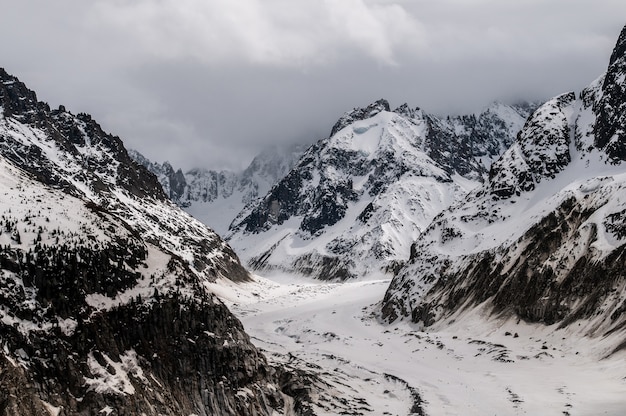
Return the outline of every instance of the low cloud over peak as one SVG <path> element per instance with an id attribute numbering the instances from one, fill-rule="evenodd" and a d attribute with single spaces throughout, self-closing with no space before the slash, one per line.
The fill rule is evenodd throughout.
<path id="1" fill-rule="evenodd" d="M 626 14 L 626 3 L 612 0 L 599 0 L 593 4 L 580 0 L 506 2 L 491 0 L 394 1 L 382 0 L 304 0 L 297 2 L 282 0 L 184 0 L 127 0 L 105 1 L 62 0 L 51 2 L 24 0 L 4 9 L 0 19 L 0 33 L 6 41 L 0 45 L 3 66 L 37 91 L 40 98 L 53 105 L 64 104 L 71 112 L 90 112 L 107 130 L 122 137 L 128 144 L 155 160 L 168 160 L 182 167 L 238 168 L 247 163 L 265 145 L 290 141 L 313 141 L 325 136 L 341 113 L 385 96 L 394 106 L 404 102 L 438 113 L 474 111 L 496 99 L 540 99 L 583 87 L 604 70 Z"/>

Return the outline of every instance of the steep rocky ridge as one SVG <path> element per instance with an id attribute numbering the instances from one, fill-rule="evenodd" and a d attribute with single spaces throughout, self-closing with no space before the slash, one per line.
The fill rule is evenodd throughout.
<path id="1" fill-rule="evenodd" d="M 578 95 L 567 93 L 548 101 L 529 118 L 517 140 L 491 168 L 488 181 L 468 195 L 463 202 L 438 215 L 413 246 L 410 263 L 393 279 L 383 303 L 383 316 L 390 321 L 404 316 L 427 325 L 444 324 L 447 319 L 462 319 L 463 312 L 480 306 L 490 313 L 565 327 L 576 323 L 577 330 L 588 335 L 604 335 L 626 332 L 625 216 L 626 208 L 626 173 L 620 152 L 626 139 L 623 134 L 626 95 L 618 93 L 626 87 L 624 71 L 626 37 L 622 31 L 607 72 Z"/>
<path id="2" fill-rule="evenodd" d="M 87 114 L 72 115 L 62 107 L 53 111 L 14 77 L 0 69 L 0 311 L 0 414 L 16 416 L 37 414 L 256 415 L 293 414 L 295 406 L 306 414 L 304 379 L 296 373 L 269 366 L 261 353 L 251 344 L 240 323 L 209 290 L 207 284 L 219 278 L 245 282 L 249 276 L 230 247 L 211 230 L 176 207 L 164 193 L 155 176 L 131 160 L 120 139 L 107 133 Z"/>
<path id="3" fill-rule="evenodd" d="M 597 117 L 594 127 L 595 146 L 604 149 L 614 164 L 626 160 L 626 85 L 624 81 L 626 74 L 626 27 L 621 33 L 611 56 L 608 69 L 603 80 L 601 97 L 595 102 L 594 111 Z"/>
<path id="4" fill-rule="evenodd" d="M 184 202 L 180 202 L 184 195 L 186 184 L 186 179 L 181 169 L 175 170 L 169 162 L 165 162 L 162 164 L 152 162 L 140 153 L 132 149 L 127 151 L 129 155 L 136 163 L 145 168 L 156 176 L 166 196 L 171 200 L 179 205 L 184 205 Z"/>
<path id="5" fill-rule="evenodd" d="M 411 243 L 439 212 L 461 198 L 487 175 L 490 163 L 511 143 L 533 106 L 507 106 L 497 103 L 478 115 L 440 118 L 404 104 L 391 112 L 387 100 L 379 100 L 364 108 L 357 108 L 341 117 L 331 130 L 331 136 L 311 146 L 293 169 L 258 202 L 245 208 L 233 222 L 227 238 L 251 267 L 257 269 L 294 271 L 326 279 L 342 279 L 389 272 L 397 269 L 408 256 Z"/>

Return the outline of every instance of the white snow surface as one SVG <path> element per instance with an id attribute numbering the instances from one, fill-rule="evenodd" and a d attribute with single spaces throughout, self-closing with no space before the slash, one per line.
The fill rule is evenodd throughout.
<path id="1" fill-rule="evenodd" d="M 361 406 L 362 414 L 381 415 L 408 415 L 413 402 L 408 387 L 416 389 L 423 401 L 422 410 L 428 416 L 451 415 L 611 415 L 616 416 L 626 414 L 626 351 L 605 358 L 617 340 L 610 338 L 587 338 L 567 329 L 557 329 L 553 326 L 531 325 L 513 320 L 498 320 L 486 316 L 481 305 L 441 326 L 423 330 L 406 322 L 399 322 L 390 325 L 380 323 L 373 313 L 388 286 L 389 280 L 353 281 L 345 283 L 325 283 L 284 275 L 267 278 L 255 276 L 254 282 L 240 285 L 215 284 L 220 296 L 243 322 L 254 343 L 264 349 L 269 360 L 312 363 L 306 367 L 309 371 L 317 365 L 317 372 L 335 388 L 335 394 Z M 338 410 L 320 400 L 314 409 L 317 415 L 338 415 Z"/>

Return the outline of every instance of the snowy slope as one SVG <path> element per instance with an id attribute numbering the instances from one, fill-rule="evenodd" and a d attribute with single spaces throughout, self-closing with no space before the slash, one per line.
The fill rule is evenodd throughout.
<path id="1" fill-rule="evenodd" d="M 212 293 L 211 283 L 220 280 L 241 282 L 251 278 L 229 246 L 208 228 L 178 208 L 165 195 L 155 177 L 145 169 L 131 161 L 120 139 L 104 132 L 87 114 L 72 115 L 63 108 L 52 110 L 20 81 L 0 69 L 0 254 L 0 413 L 15 415 L 51 414 L 242 415 L 274 415 L 279 412 L 290 414 L 296 404 L 306 406 L 303 398 L 281 392 L 292 388 L 292 382 L 277 381 L 279 377 L 299 378 L 285 369 L 269 367 L 263 355 L 252 344 L 240 323 Z M 185 390 L 181 389 L 180 380 L 185 379 Z"/>
<path id="2" fill-rule="evenodd" d="M 102 207 L 108 211 L 121 217 L 148 241 L 175 255 L 185 259 L 200 278 L 211 280 L 220 275 L 245 280 L 246 273 L 241 267 L 232 250 L 213 232 L 204 225 L 187 215 L 166 199 L 158 185 L 153 182 L 153 177 L 144 171 L 138 173 L 132 170 L 134 166 L 126 153 L 119 139 L 105 134 L 89 116 L 81 114 L 75 116 L 63 110 L 50 111 L 49 121 L 43 117 L 40 123 L 51 123 L 41 127 L 24 121 L 17 117 L 3 117 L 0 121 L 0 132 L 2 139 L 0 154 L 21 168 L 26 170 L 48 185 L 65 190 L 68 194 Z M 69 140 L 64 137 L 66 130 L 73 133 Z M 222 256 L 225 252 L 229 252 L 228 257 Z"/>
<path id="3" fill-rule="evenodd" d="M 605 359 L 620 338 L 619 333 L 604 339 L 578 337 L 574 330 L 521 322 L 517 320 L 486 319 L 477 313 L 462 321 L 437 330 L 430 328 L 422 330 L 409 322 L 399 321 L 391 325 L 379 322 L 373 313 L 390 280 L 354 281 L 329 283 L 289 276 L 274 276 L 272 281 L 255 275 L 253 281 L 242 285 L 220 285 L 221 295 L 249 330 L 256 343 L 267 351 L 269 360 L 305 367 L 322 374 L 339 401 L 322 393 L 312 404 L 316 416 L 358 413 L 364 415 L 523 415 L 622 415 L 626 410 L 626 359 L 626 350 Z"/>
<path id="4" fill-rule="evenodd" d="M 312 146 L 283 180 L 277 183 L 260 202 L 241 212 L 233 222 L 228 241 L 253 269 L 292 271 L 325 279 L 364 277 L 372 277 L 395 271 L 409 256 L 411 244 L 438 213 L 460 199 L 486 176 L 488 161 L 497 157 L 506 144 L 512 141 L 526 114 L 523 109 L 496 105 L 477 116 L 441 119 L 404 105 L 391 112 L 388 102 L 380 100 L 365 108 L 355 109 L 341 117 L 332 130 L 331 137 Z"/>
<path id="5" fill-rule="evenodd" d="M 440 325 L 463 318 L 464 314 L 478 307 L 490 314 L 514 315 L 531 322 L 558 323 L 563 327 L 575 324 L 581 333 L 598 336 L 626 331 L 626 266 L 625 262 L 626 234 L 624 227 L 626 207 L 626 155 L 621 152 L 625 137 L 622 133 L 626 117 L 623 94 L 616 98 L 614 91 L 624 91 L 626 68 L 625 29 L 615 50 L 623 53 L 612 57 L 608 72 L 577 96 L 573 93 L 563 94 L 540 107 L 526 123 L 518 139 L 491 168 L 488 181 L 468 195 L 463 202 L 438 216 L 415 243 L 410 263 L 393 279 L 383 304 L 383 315 L 390 321 L 402 316 L 427 325 Z M 611 138 L 599 140 L 604 131 L 613 131 Z"/>

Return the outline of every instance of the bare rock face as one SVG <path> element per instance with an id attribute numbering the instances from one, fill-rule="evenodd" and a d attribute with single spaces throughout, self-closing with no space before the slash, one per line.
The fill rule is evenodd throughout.
<path id="1" fill-rule="evenodd" d="M 528 120 L 521 131 L 515 146 L 516 151 L 505 152 L 503 156 L 492 165 L 489 175 L 491 192 L 502 197 L 508 197 L 533 190 L 538 183 L 546 179 L 552 179 L 568 165 L 571 160 L 570 149 L 573 140 L 570 136 L 570 121 L 566 113 L 576 97 L 574 93 L 566 93 L 549 101 L 537 109 Z"/>
<path id="2" fill-rule="evenodd" d="M 208 297 L 200 303 L 174 296 L 157 300 L 147 307 L 135 302 L 78 321 L 71 334 L 57 326 L 46 333 L 32 331 L 27 338 L 15 331 L 9 331 L 2 337 L 7 354 L 0 360 L 2 391 L 9 393 L 0 398 L 0 414 L 31 415 L 33 406 L 51 406 L 62 409 L 61 415 L 96 414 L 108 408 L 120 414 L 157 414 L 241 415 L 272 414 L 273 410 L 281 409 L 284 403 L 277 386 L 272 384 L 275 372 L 250 342 L 241 325 L 223 305 Z"/>
<path id="3" fill-rule="evenodd" d="M 389 321 L 404 317 L 428 325 L 443 322 L 453 314 L 462 320 L 462 312 L 480 306 L 499 316 L 516 316 L 531 322 L 568 326 L 574 324 L 586 335 L 604 335 L 626 330 L 626 279 L 624 254 L 626 239 L 623 222 L 626 209 L 626 174 L 621 154 L 626 138 L 622 133 L 626 114 L 626 97 L 623 93 L 622 63 L 626 60 L 623 30 L 606 73 L 577 96 L 568 93 L 548 101 L 530 117 L 514 143 L 491 168 L 488 181 L 467 195 L 464 201 L 437 216 L 411 248 L 411 261 L 393 279 L 383 301 L 382 314 Z"/>
<path id="4" fill-rule="evenodd" d="M 597 102 L 594 108 L 597 117 L 594 127 L 595 139 L 594 143 L 596 147 L 604 149 L 614 164 L 626 160 L 626 43 L 626 26 L 621 33 L 611 56 L 608 69 L 604 77 L 601 97 Z"/>
<path id="5" fill-rule="evenodd" d="M 250 277 L 230 247 L 212 231 L 179 209 L 167 198 L 154 174 L 131 160 L 120 139 L 104 132 L 88 114 L 73 115 L 62 108 L 51 110 L 15 78 L 0 70 L 0 227 L 0 415 L 23 416 L 36 414 L 71 415 L 115 414 L 120 415 L 259 415 L 294 414 L 296 404 L 300 414 L 307 414 L 306 394 L 288 397 L 295 388 L 292 382 L 302 386 L 303 376 L 268 366 L 264 356 L 252 345 L 241 324 L 207 288 L 207 283 L 222 279 L 245 281 Z"/>

